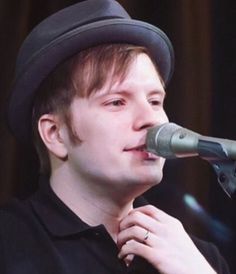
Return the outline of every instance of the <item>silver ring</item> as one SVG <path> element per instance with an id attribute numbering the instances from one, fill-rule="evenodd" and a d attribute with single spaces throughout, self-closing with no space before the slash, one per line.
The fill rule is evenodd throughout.
<path id="1" fill-rule="evenodd" d="M 144 242 L 148 239 L 150 231 L 148 230 L 147 230 L 144 237 L 144 241 L 143 239 Z"/>

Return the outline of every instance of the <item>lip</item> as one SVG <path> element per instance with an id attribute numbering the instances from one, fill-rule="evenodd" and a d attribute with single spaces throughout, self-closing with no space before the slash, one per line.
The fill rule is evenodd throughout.
<path id="1" fill-rule="evenodd" d="M 156 155 L 152 153 L 147 151 L 146 146 L 145 144 L 143 144 L 133 147 L 125 149 L 124 150 L 125 152 L 129 152 L 134 154 L 140 157 L 145 160 L 155 161 L 160 158 Z"/>

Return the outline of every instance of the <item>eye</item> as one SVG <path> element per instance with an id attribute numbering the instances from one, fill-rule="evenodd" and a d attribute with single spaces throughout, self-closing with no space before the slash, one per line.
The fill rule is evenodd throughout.
<path id="1" fill-rule="evenodd" d="M 161 100 L 157 99 L 150 99 L 149 102 L 152 106 L 161 106 L 163 104 Z"/>
<path id="2" fill-rule="evenodd" d="M 111 102 L 112 104 L 112 105 L 116 106 L 120 106 L 124 104 L 122 100 L 115 100 Z"/>
<path id="3" fill-rule="evenodd" d="M 105 104 L 105 105 L 110 106 L 117 106 L 117 107 L 125 105 L 125 104 L 124 100 L 120 99 L 114 99 L 106 103 Z"/>
<path id="4" fill-rule="evenodd" d="M 156 106 L 161 105 L 161 102 L 157 100 L 152 100 L 151 99 L 150 104 Z"/>

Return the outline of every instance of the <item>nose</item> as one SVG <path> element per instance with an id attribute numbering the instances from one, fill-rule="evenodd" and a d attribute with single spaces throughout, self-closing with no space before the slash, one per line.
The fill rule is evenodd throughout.
<path id="1" fill-rule="evenodd" d="M 159 125 L 164 123 L 168 121 L 168 119 L 165 112 L 163 108 L 161 107 L 157 110 L 153 109 L 153 106 L 148 102 L 144 103 L 143 103 L 138 106 L 135 111 L 135 117 L 133 126 L 135 131 L 137 131 L 150 128 L 156 125 Z"/>

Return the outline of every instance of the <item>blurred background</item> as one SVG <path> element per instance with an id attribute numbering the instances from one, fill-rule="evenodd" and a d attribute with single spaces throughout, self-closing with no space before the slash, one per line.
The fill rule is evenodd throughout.
<path id="1" fill-rule="evenodd" d="M 167 89 L 166 109 L 171 121 L 205 135 L 236 140 L 236 127 L 234 122 L 236 115 L 236 92 L 235 88 L 236 74 L 236 4 L 235 0 L 120 0 L 119 2 L 125 7 L 133 18 L 144 20 L 158 26 L 168 35 L 174 46 L 176 58 L 175 72 L 172 80 Z M 230 265 L 232 273 L 236 273 L 236 239 L 235 235 L 236 227 L 236 202 L 229 198 L 218 184 L 216 176 L 212 168 L 207 162 L 197 158 L 187 158 L 189 159 L 168 160 L 165 169 L 165 176 L 163 183 L 146 193 L 147 200 L 180 219 L 188 232 L 216 244 Z M 14 196 L 25 197 L 37 187 L 35 180 L 37 176 L 37 161 L 34 154 L 15 142 L 6 129 L 4 109 L 14 75 L 14 65 L 19 47 L 29 31 L 39 22 L 47 16 L 62 8 L 80 1 L 70 0 L 0 0 L 0 64 L 1 68 L 0 81 L 0 107 L 1 111 L 0 122 L 0 144 L 1 148 L 0 161 L 0 204 L 4 203 Z"/>

